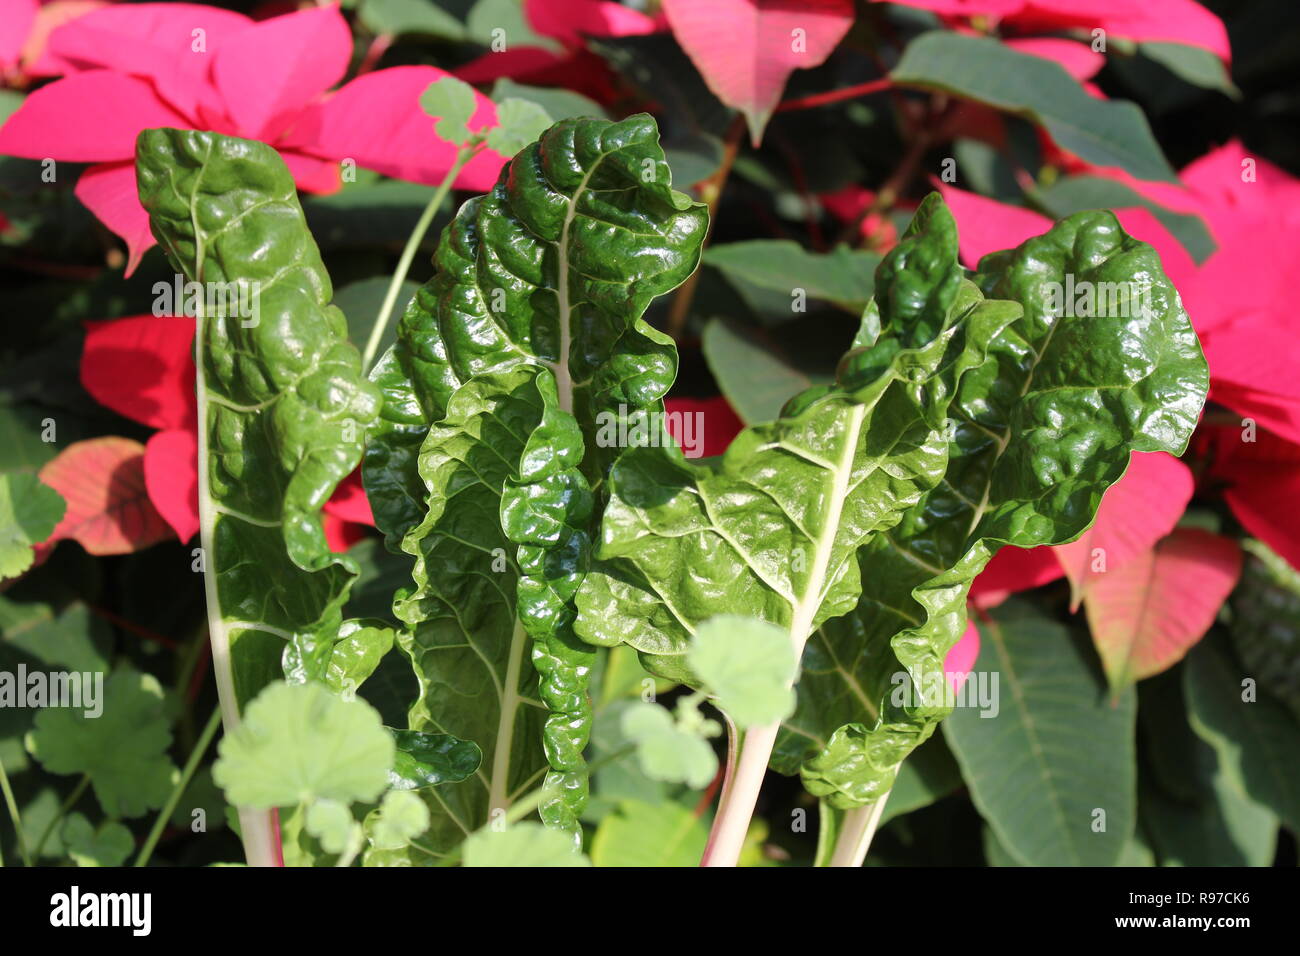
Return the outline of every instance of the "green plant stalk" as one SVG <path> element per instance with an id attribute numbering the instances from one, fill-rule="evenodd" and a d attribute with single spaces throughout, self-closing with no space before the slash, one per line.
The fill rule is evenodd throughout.
<path id="1" fill-rule="evenodd" d="M 216 513 L 210 487 L 207 389 L 204 357 L 206 316 L 200 303 L 195 325 L 195 355 L 197 416 L 199 424 L 197 431 L 197 474 L 201 548 L 204 556 L 204 583 L 214 675 L 218 689 L 219 711 L 226 733 L 231 734 L 240 727 L 241 720 L 234 682 L 228 629 L 220 609 L 215 567 L 209 567 L 207 563 L 216 561 L 215 532 Z M 273 812 L 241 807 L 237 809 L 247 861 L 250 866 L 282 866 L 279 831 Z"/>
<path id="2" fill-rule="evenodd" d="M 192 751 L 182 771 L 179 779 L 161 810 L 134 864 L 135 867 L 142 867 L 146 865 L 172 814 L 193 777 L 201 760 L 211 743 L 222 720 L 222 711 L 219 705 L 213 712 Z"/>
<path id="3" fill-rule="evenodd" d="M 747 730 L 735 767 L 734 777 L 724 783 L 723 795 L 701 863 L 705 867 L 736 866 L 781 724 L 777 721 Z M 813 557 L 809 580 L 793 612 L 790 628 L 791 640 L 796 660 L 801 660 L 804 648 L 812 632 L 813 621 L 821 603 L 831 555 L 847 492 L 853 462 L 867 409 L 859 404 L 851 414 L 841 457 L 832 474 L 827 500 L 831 502 Z"/>
<path id="4" fill-rule="evenodd" d="M 844 824 L 838 837 L 828 866 L 834 867 L 862 867 L 880 820 L 889 795 L 887 791 L 883 796 L 871 803 L 848 812 L 845 816 Z"/>
<path id="5" fill-rule="evenodd" d="M 83 774 L 77 784 L 61 806 L 56 814 L 45 827 L 40 836 L 32 853 L 34 859 L 40 859 L 43 848 L 59 822 L 63 819 L 81 797 L 90 782 L 89 774 Z"/>
<path id="6" fill-rule="evenodd" d="M 377 355 L 382 338 L 396 305 L 398 295 L 423 238 L 461 170 L 478 151 L 481 144 L 472 142 L 459 150 L 455 161 L 421 214 L 404 247 L 394 272 L 362 355 L 362 372 L 368 373 Z"/>
<path id="7" fill-rule="evenodd" d="M 21 823 L 21 819 L 10 784 L 2 763 L 0 763 L 0 790 L 3 794 L 6 805 L 15 830 L 16 840 L 20 855 L 25 865 L 29 867 L 33 865 L 27 847 Z"/>

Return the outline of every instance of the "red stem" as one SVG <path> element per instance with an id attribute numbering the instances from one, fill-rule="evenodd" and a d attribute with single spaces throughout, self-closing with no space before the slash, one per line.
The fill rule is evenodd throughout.
<path id="1" fill-rule="evenodd" d="M 777 106 L 776 112 L 783 112 L 793 110 L 807 109 L 851 99 L 890 89 L 893 85 L 890 77 L 883 77 L 876 80 L 827 92 L 784 101 Z"/>

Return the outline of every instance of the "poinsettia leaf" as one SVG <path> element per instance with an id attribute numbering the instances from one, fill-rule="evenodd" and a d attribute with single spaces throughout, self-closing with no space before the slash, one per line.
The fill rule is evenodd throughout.
<path id="1" fill-rule="evenodd" d="M 1225 63 L 1210 50 L 1182 43 L 1148 41 L 1138 45 L 1140 53 L 1165 67 L 1176 76 L 1196 86 L 1220 92 L 1239 100 L 1242 92 L 1234 85 Z"/>
<path id="2" fill-rule="evenodd" d="M 199 530 L 198 491 L 197 435 L 194 429 L 169 429 L 153 434 L 146 443 L 143 464 L 145 486 L 150 501 L 181 542 L 188 543 Z"/>
<path id="3" fill-rule="evenodd" d="M 193 347 L 194 321 L 188 317 L 141 315 L 87 324 L 80 369 L 81 383 L 98 402 L 135 421 L 159 430 L 192 427 L 195 416 Z M 183 289 L 178 303 L 174 286 L 160 283 L 177 311 L 182 310 L 185 297 Z M 130 367 L 130 374 L 121 373 L 124 366 Z"/>
<path id="4" fill-rule="evenodd" d="M 723 395 L 745 423 L 756 423 L 779 417 L 782 408 L 789 399 L 812 385 L 809 377 L 755 338 L 749 329 L 741 329 L 722 319 L 714 318 L 706 324 L 702 338 L 704 356 Z"/>
<path id="5" fill-rule="evenodd" d="M 976 707 L 958 707 L 944 724 L 944 735 L 957 760 L 977 808 L 1011 855 L 1024 865 L 1115 865 L 1134 829 L 1136 816 L 1135 693 L 1130 688 L 1113 704 L 1098 693 L 1098 677 L 1084 643 L 1025 603 L 1012 602 L 993 612 L 990 619 L 980 623 L 983 649 L 976 671 L 998 680 L 996 712 Z"/>
<path id="6" fill-rule="evenodd" d="M 1094 98 L 1058 64 L 1010 48 L 994 38 L 964 34 L 945 30 L 932 30 L 910 42 L 890 75 L 898 85 L 943 91 L 980 102 L 1039 122 L 1059 145 L 1096 166 L 1121 167 L 1139 179 L 1176 183 L 1176 176 L 1163 155 L 1140 108 L 1133 103 Z"/>
<path id="7" fill-rule="evenodd" d="M 1139 827 L 1149 834 L 1155 854 L 1162 866 L 1268 866 L 1275 857 L 1279 820 L 1269 809 L 1249 799 L 1233 786 L 1226 768 L 1211 746 L 1193 732 L 1183 689 L 1184 675 L 1176 669 L 1139 684 L 1139 729 L 1147 760 L 1139 765 Z"/>
<path id="8" fill-rule="evenodd" d="M 1248 539 L 1241 544 L 1246 554 L 1240 583 L 1231 600 L 1233 612 L 1231 631 L 1234 647 L 1252 675 L 1256 675 L 1262 686 L 1284 703 L 1300 720 L 1300 661 L 1293 650 L 1300 631 L 1300 572 L 1261 541 Z"/>
<path id="9" fill-rule="evenodd" d="M 1216 249 L 1216 243 L 1203 219 L 1195 214 L 1173 212 L 1148 199 L 1131 187 L 1115 180 L 1097 176 L 1080 175 L 1061 178 L 1037 194 L 1037 198 L 1051 215 L 1061 218 L 1089 209 L 1142 207 L 1150 211 L 1182 245 L 1198 264 L 1203 263 Z"/>
<path id="10" fill-rule="evenodd" d="M 1279 701 L 1257 686 L 1254 676 L 1246 673 L 1222 642 L 1205 641 L 1190 653 L 1184 673 L 1184 688 L 1190 722 L 1197 735 L 1214 748 L 1230 786 L 1237 794 L 1268 809 L 1293 830 L 1300 826 L 1300 783 L 1290 771 L 1300 760 L 1300 721 Z"/>
<path id="11" fill-rule="evenodd" d="M 1077 609 L 1087 588 L 1102 574 L 1120 570 L 1132 560 L 1148 552 L 1159 540 L 1172 531 L 1191 500 L 1194 483 L 1191 469 L 1166 453 L 1134 453 L 1124 476 L 1105 492 L 1094 522 L 1084 534 L 1074 541 L 1055 547 L 1054 552 L 1071 583 L 1072 591 L 1071 610 Z"/>
<path id="12" fill-rule="evenodd" d="M 705 253 L 704 262 L 727 275 L 793 297 L 801 293 L 804 298 L 825 300 L 858 316 L 871 298 L 874 272 L 880 261 L 879 255 L 839 245 L 827 254 L 812 252 L 789 240 L 747 240 L 713 245 Z"/>
<path id="13" fill-rule="evenodd" d="M 39 474 L 42 483 L 58 492 L 68 504 L 62 518 L 47 540 L 50 544 L 63 539 L 76 540 L 89 554 L 104 555 L 131 553 L 171 537 L 172 532 L 149 499 L 144 476 L 144 446 L 131 439 L 110 436 L 71 443 L 42 468 Z"/>
<path id="14" fill-rule="evenodd" d="M 1110 569 L 1089 579 L 1084 595 L 1089 625 L 1113 693 L 1134 682 L 1161 672 L 1182 658 L 1207 632 L 1236 583 L 1241 569 L 1241 549 L 1233 540 L 1198 529 L 1181 528 L 1116 569 Z"/>
<path id="15" fill-rule="evenodd" d="M 794 69 L 808 69 L 823 63 L 851 27 L 855 16 L 852 0 L 810 0 L 793 6 L 784 0 L 664 0 L 664 12 L 676 38 L 720 100 L 745 113 L 754 146 L 760 144 L 765 126 L 777 105 L 788 78 Z"/>

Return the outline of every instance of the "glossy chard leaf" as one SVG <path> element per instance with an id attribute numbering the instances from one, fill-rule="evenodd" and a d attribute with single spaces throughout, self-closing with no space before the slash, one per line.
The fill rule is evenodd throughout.
<path id="1" fill-rule="evenodd" d="M 698 625 L 717 614 L 740 613 L 786 630 L 797 657 L 815 630 L 856 607 L 863 586 L 856 553 L 871 542 L 887 540 L 890 531 L 944 476 L 948 455 L 946 413 L 965 374 L 982 366 L 990 341 L 1021 313 L 1017 303 L 986 299 L 957 264 L 956 224 L 940 198 L 934 194 L 922 204 L 903 239 L 882 263 L 876 278 L 877 306 L 869 307 L 853 351 L 843 359 L 835 385 L 810 389 L 791 401 L 780 419 L 743 429 L 721 457 L 691 463 L 674 445 L 628 449 L 613 467 L 598 558 L 578 593 L 578 634 L 597 645 L 631 644 L 654 673 L 700 686 L 686 659 Z M 744 780 L 729 792 L 748 802 L 767 762 L 780 725 L 749 727 L 732 780 Z M 748 811 L 738 803 L 720 812 L 705 865 L 732 864 L 741 850 Z"/>
<path id="2" fill-rule="evenodd" d="M 199 506 L 212 647 L 227 733 L 237 729 L 241 707 L 281 673 L 281 655 L 295 638 L 336 635 L 342 622 L 341 609 L 358 568 L 350 558 L 330 552 L 322 531 L 318 510 L 360 461 L 365 430 L 380 409 L 378 391 L 361 376 L 359 355 L 348 342 L 345 318 L 331 303 L 331 284 L 303 217 L 292 176 L 276 152 L 265 144 L 204 132 L 158 129 L 142 132 L 137 143 L 137 173 L 142 204 L 149 213 L 152 231 L 180 275 L 203 290 L 196 340 L 199 435 Z M 252 861 L 267 863 L 273 858 L 272 838 L 250 818 L 244 824 Z"/>
<path id="3" fill-rule="evenodd" d="M 945 655 L 964 631 L 969 584 L 1003 543 L 1029 547 L 1069 542 L 1090 526 L 1104 490 L 1122 475 L 1133 450 L 1181 453 L 1195 424 L 1208 387 L 1208 372 L 1192 327 L 1152 248 L 1126 235 L 1109 212 L 1085 212 L 1071 217 L 1017 248 L 985 257 L 975 278 L 987 295 L 1020 303 L 1024 314 L 999 334 L 982 365 L 962 378 L 950 415 L 950 447 L 944 476 L 904 515 L 890 534 L 868 541 L 858 554 L 863 591 L 855 614 L 823 624 L 804 653 L 799 707 L 778 744 L 773 767 L 789 774 L 801 770 L 806 787 L 838 808 L 860 807 L 887 793 L 899 764 L 952 708 L 940 679 Z M 890 283 L 883 266 L 877 278 L 877 301 L 924 299 L 931 284 Z M 1064 307 L 1062 296 L 1088 288 L 1107 294 L 1105 314 Z M 900 690 L 938 688 L 940 693 L 894 694 L 895 681 L 906 675 Z"/>
<path id="4" fill-rule="evenodd" d="M 401 640 L 414 660 L 423 693 L 412 711 L 412 728 L 441 730 L 480 744 L 485 763 L 474 779 L 440 790 L 430 830 L 413 844 L 418 850 L 441 854 L 542 779 L 552 791 L 540 810 L 543 821 L 580 839 L 578 820 L 588 793 L 583 752 L 591 726 L 587 684 L 594 652 L 573 635 L 573 597 L 586 569 L 603 478 L 616 451 L 597 441 L 602 422 L 640 421 L 657 410 L 677 371 L 673 343 L 641 319 L 652 299 L 683 282 L 697 266 L 708 217 L 705 208 L 673 190 L 654 122 L 644 115 L 617 123 L 588 119 L 560 121 L 512 160 L 491 193 L 467 202 L 443 235 L 435 259 L 437 274 L 414 298 L 399 323 L 397 341 L 372 375 L 386 396 L 382 419 L 370 435 L 364 479 L 379 525 L 415 559 L 415 589 L 395 606 L 411 632 Z M 465 700 L 480 692 L 492 705 L 465 707 Z"/>
<path id="5" fill-rule="evenodd" d="M 886 531 L 942 477 L 948 451 L 942 436 L 945 409 L 960 373 L 981 363 L 987 342 L 1020 311 L 1011 303 L 987 301 L 961 274 L 955 258 L 955 224 L 937 195 L 925 202 L 908 234 L 882 268 L 906 269 L 909 255 L 929 263 L 936 248 L 952 242 L 951 270 L 943 276 L 952 291 L 942 305 L 901 317 L 897 327 L 875 319 L 876 348 L 859 348 L 844 359 L 836 385 L 810 389 L 790 402 L 783 417 L 742 430 L 722 457 L 692 463 L 673 445 L 627 449 L 612 469 L 598 562 L 579 590 L 579 634 L 598 645 L 631 644 L 654 673 L 695 683 L 684 659 L 698 624 L 717 614 L 739 613 L 775 624 L 793 634 L 799 647 L 816 626 L 855 607 L 860 584 L 854 554 L 864 542 Z"/>

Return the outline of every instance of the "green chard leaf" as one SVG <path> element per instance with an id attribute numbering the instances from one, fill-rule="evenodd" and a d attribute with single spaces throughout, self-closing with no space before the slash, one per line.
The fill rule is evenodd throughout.
<path id="1" fill-rule="evenodd" d="M 804 654 L 798 709 L 778 743 L 772 766 L 786 774 L 802 770 L 805 786 L 840 809 L 865 805 L 888 791 L 899 763 L 952 708 L 942 677 L 944 657 L 965 630 L 968 586 L 1003 544 L 1029 547 L 1070 542 L 1090 526 L 1104 490 L 1122 476 L 1133 450 L 1181 453 L 1196 423 L 1208 386 L 1208 371 L 1189 320 L 1153 249 L 1125 234 L 1110 212 L 1083 212 L 1013 249 L 984 257 L 975 278 L 987 296 L 1019 302 L 1024 314 L 998 335 L 982 364 L 964 377 L 948 414 L 950 442 L 944 474 L 908 510 L 891 533 L 867 541 L 858 554 L 863 591 L 855 613 L 823 625 Z M 950 293 L 905 270 L 893 270 L 888 258 L 877 277 L 877 300 L 884 318 L 928 292 L 939 302 Z M 1104 309 L 1066 308 L 1060 299 L 1067 289 L 1093 289 L 1107 297 Z"/>
<path id="2" fill-rule="evenodd" d="M 673 190 L 654 122 L 644 114 L 617 123 L 587 119 L 559 121 L 509 163 L 491 193 L 466 202 L 443 235 L 435 259 L 436 275 L 413 299 L 398 325 L 397 342 L 371 373 L 385 396 L 380 420 L 369 434 L 364 480 L 378 526 L 414 560 L 414 589 L 399 597 L 394 609 L 410 630 L 398 640 L 413 661 L 422 692 L 410 715 L 412 729 L 449 733 L 481 745 L 484 764 L 471 780 L 439 788 L 429 831 L 412 844 L 424 859 L 444 853 L 544 778 L 551 794 L 539 810 L 544 821 L 578 839 L 587 786 L 584 752 L 592 719 L 587 684 L 595 653 L 573 635 L 573 599 L 587 566 L 606 474 L 617 451 L 598 440 L 603 422 L 641 423 L 658 410 L 677 370 L 673 342 L 641 319 L 652 299 L 683 282 L 697 266 L 708 217 L 704 207 Z"/>
<path id="3" fill-rule="evenodd" d="M 360 462 L 366 429 L 381 407 L 377 388 L 365 380 L 341 310 L 330 304 L 333 289 L 303 215 L 293 177 L 275 150 L 266 144 L 192 130 L 152 129 L 138 136 L 136 165 L 140 197 L 157 240 L 181 278 L 201 289 L 195 335 L 200 535 L 214 667 L 227 733 L 237 731 L 242 707 L 283 674 L 286 651 L 296 645 L 331 646 L 339 639 L 343 608 L 358 567 L 353 559 L 329 550 L 319 512 L 337 486 Z M 272 816 L 246 807 L 239 810 L 249 863 L 273 866 L 276 855 Z"/>
<path id="4" fill-rule="evenodd" d="M 687 660 L 697 627 L 716 614 L 737 613 L 780 627 L 798 654 L 811 634 L 826 621 L 854 609 L 862 586 L 855 555 L 866 543 L 884 536 L 943 476 L 948 450 L 943 435 L 945 410 L 963 373 L 982 364 L 987 343 L 1021 311 L 1016 304 L 986 300 L 956 264 L 956 226 L 942 201 L 934 195 L 923 203 L 908 233 L 883 264 L 877 278 L 877 293 L 897 276 L 898 303 L 884 322 L 872 311 L 862 341 L 875 343 L 847 355 L 834 386 L 810 389 L 790 402 L 779 420 L 745 428 L 721 457 L 690 463 L 675 446 L 626 450 L 610 473 L 611 499 L 605 512 L 599 555 L 578 594 L 578 633 L 593 644 L 634 646 L 651 671 L 700 686 Z M 921 275 L 934 278 L 942 297 L 917 282 Z"/>
<path id="5" fill-rule="evenodd" d="M 365 428 L 379 411 L 378 391 L 361 376 L 359 355 L 349 342 L 343 313 L 329 304 L 332 287 L 303 217 L 292 176 L 274 149 L 264 144 L 206 132 L 158 129 L 141 132 L 136 148 L 140 196 L 160 245 L 186 280 L 203 284 L 205 302 L 216 302 L 197 322 L 201 540 L 205 558 L 214 656 L 229 658 L 234 686 L 221 688 L 228 708 L 242 706 L 279 675 L 286 646 L 297 637 L 337 637 L 342 608 L 357 568 L 353 559 L 332 553 L 325 542 L 318 510 L 360 461 Z"/>

